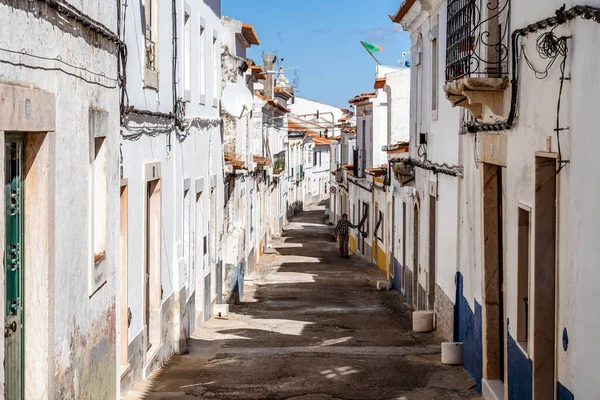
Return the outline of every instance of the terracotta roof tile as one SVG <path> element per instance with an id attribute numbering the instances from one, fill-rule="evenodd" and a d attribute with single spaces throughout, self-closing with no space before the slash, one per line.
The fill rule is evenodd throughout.
<path id="1" fill-rule="evenodd" d="M 270 165 L 270 161 L 268 158 L 256 155 L 253 155 L 253 161 L 257 164 L 261 165 L 266 166 Z"/>
<path id="2" fill-rule="evenodd" d="M 361 102 L 368 99 L 377 97 L 377 94 L 374 92 L 370 92 L 372 93 L 363 93 L 359 95 L 356 96 L 348 101 L 351 104 Z"/>
<path id="3" fill-rule="evenodd" d="M 243 24 L 242 27 L 242 34 L 246 40 L 250 45 L 259 45 L 260 41 L 255 31 L 253 26 L 249 24 Z"/>
<path id="4" fill-rule="evenodd" d="M 416 1 L 417 0 L 404 0 L 397 11 L 394 15 L 390 15 L 391 20 L 396 23 L 400 23 L 400 22 L 408 12 L 412 6 L 413 6 Z"/>
<path id="5" fill-rule="evenodd" d="M 313 138 L 313 143 L 318 146 L 329 145 L 330 143 L 329 139 L 328 139 L 324 137 L 316 136 L 314 137 Z"/>
<path id="6" fill-rule="evenodd" d="M 374 88 L 377 89 L 383 89 L 386 83 L 386 78 L 376 78 L 374 85 Z"/>
<path id="7" fill-rule="evenodd" d="M 255 91 L 254 96 L 264 101 L 273 107 L 274 107 L 285 113 L 289 113 L 292 111 L 275 100 L 271 99 L 268 99 L 260 94 L 256 92 Z"/>

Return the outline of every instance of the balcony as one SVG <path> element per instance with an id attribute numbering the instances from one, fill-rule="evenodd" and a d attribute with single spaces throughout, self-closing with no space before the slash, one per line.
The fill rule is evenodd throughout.
<path id="1" fill-rule="evenodd" d="M 493 122 L 504 117 L 504 97 L 508 82 L 508 64 L 509 42 L 508 20 L 510 13 L 510 0 L 449 0 L 448 5 L 446 63 L 446 83 L 444 87 L 447 99 L 455 106 L 466 108 L 476 120 L 483 122 Z"/>

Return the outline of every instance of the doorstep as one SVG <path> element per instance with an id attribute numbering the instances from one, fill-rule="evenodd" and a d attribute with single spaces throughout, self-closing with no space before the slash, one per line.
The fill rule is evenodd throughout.
<path id="1" fill-rule="evenodd" d="M 504 383 L 499 380 L 486 380 L 482 379 L 482 397 L 486 400 L 504 400 Z"/>

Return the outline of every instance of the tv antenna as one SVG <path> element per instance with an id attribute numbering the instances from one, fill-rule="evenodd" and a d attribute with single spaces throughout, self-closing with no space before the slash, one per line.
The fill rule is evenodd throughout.
<path id="1" fill-rule="evenodd" d="M 294 73 L 293 82 L 292 87 L 293 85 L 294 92 L 296 96 L 299 95 L 300 91 L 299 86 L 300 78 L 297 70 L 295 70 Z"/>

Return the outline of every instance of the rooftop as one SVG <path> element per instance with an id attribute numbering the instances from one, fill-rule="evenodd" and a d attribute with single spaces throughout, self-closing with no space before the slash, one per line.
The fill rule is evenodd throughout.
<path id="1" fill-rule="evenodd" d="M 377 95 L 375 92 L 371 92 L 369 93 L 363 93 L 356 96 L 348 101 L 351 105 L 352 104 L 360 102 L 373 98 L 377 97 Z"/>
<path id="2" fill-rule="evenodd" d="M 390 15 L 391 20 L 396 23 L 400 23 L 400 22 L 408 12 L 412 6 L 416 1 L 417 0 L 404 0 L 394 15 Z"/>

